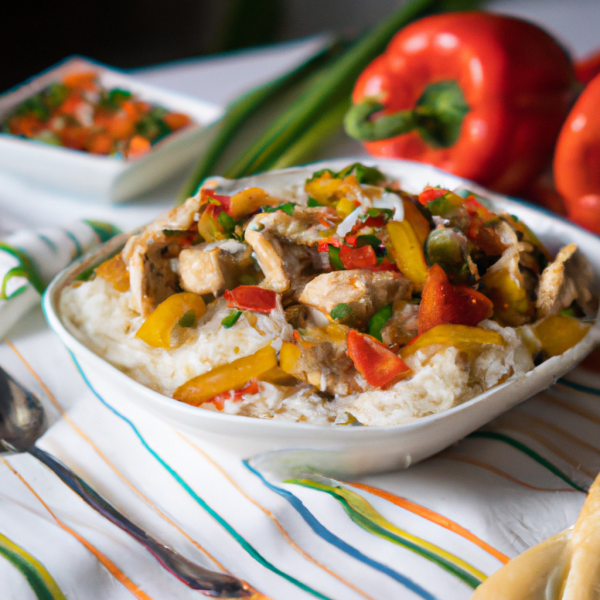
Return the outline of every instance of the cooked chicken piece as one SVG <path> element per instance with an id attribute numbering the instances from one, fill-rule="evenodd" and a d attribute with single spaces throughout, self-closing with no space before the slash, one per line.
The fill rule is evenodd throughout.
<path id="1" fill-rule="evenodd" d="M 364 391 L 358 384 L 355 378 L 358 374 L 352 361 L 347 355 L 347 346 L 345 342 L 320 342 L 300 345 L 301 353 L 300 357 L 294 366 L 292 375 L 298 379 L 311 384 L 321 391 L 336 395 L 346 395 L 356 392 Z"/>
<path id="2" fill-rule="evenodd" d="M 200 295 L 211 293 L 218 297 L 226 289 L 232 289 L 236 284 L 238 278 L 244 269 L 252 266 L 251 251 L 247 245 L 231 240 L 227 240 L 209 244 L 203 244 L 184 249 L 179 255 L 179 270 L 181 287 L 185 290 Z"/>
<path id="3" fill-rule="evenodd" d="M 302 303 L 317 309 L 326 315 L 331 321 L 335 321 L 330 315 L 331 311 L 339 304 L 347 304 L 351 310 L 357 326 L 366 325 L 370 317 L 381 308 L 395 299 L 405 297 L 411 288 L 410 281 L 398 273 L 387 271 L 372 272 L 368 270 L 355 269 L 357 270 L 337 271 L 319 275 L 306 285 L 299 299 Z"/>
<path id="4" fill-rule="evenodd" d="M 130 308 L 145 317 L 149 315 L 159 303 L 178 291 L 178 279 L 171 266 L 170 242 L 166 235 L 160 231 L 145 231 L 129 238 L 122 252 L 123 259 L 129 272 L 131 294 L 129 300 Z"/>
<path id="5" fill-rule="evenodd" d="M 583 254 L 577 250 L 577 244 L 569 244 L 560 250 L 555 260 L 545 268 L 540 277 L 536 305 L 539 318 L 558 313 L 559 311 L 569 307 L 576 300 L 582 310 L 587 314 L 593 314 L 595 307 L 590 289 L 593 283 L 593 272 L 589 263 Z"/>
<path id="6" fill-rule="evenodd" d="M 279 293 L 288 292 L 285 297 L 296 297 L 306 280 L 301 274 L 314 263 L 310 246 L 316 246 L 322 239 L 321 232 L 324 228 L 320 221 L 325 218 L 337 220 L 336 212 L 328 208 L 309 208 L 295 207 L 293 217 L 281 211 L 258 214 L 251 219 L 245 230 L 245 239 L 254 251 L 259 265 L 265 276 L 262 286 Z"/>
<path id="7" fill-rule="evenodd" d="M 418 320 L 419 306 L 403 300 L 398 300 L 394 303 L 392 316 L 386 323 L 381 332 L 383 342 L 389 346 L 396 344 L 401 346 L 407 344 L 418 335 Z"/>
<path id="8" fill-rule="evenodd" d="M 155 230 L 179 230 L 186 231 L 192 227 L 200 208 L 200 195 L 199 193 L 194 196 L 187 199 L 185 203 L 171 210 L 167 213 L 158 217 L 156 220 L 151 223 L 149 227 Z"/>

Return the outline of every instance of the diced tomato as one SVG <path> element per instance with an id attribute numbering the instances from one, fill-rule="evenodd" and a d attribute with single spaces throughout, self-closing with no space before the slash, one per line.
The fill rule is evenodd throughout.
<path id="1" fill-rule="evenodd" d="M 403 360 L 374 338 L 368 335 L 362 334 L 353 329 L 349 333 L 347 338 L 348 348 L 348 354 L 358 371 L 371 386 L 381 388 L 395 379 L 409 374 L 410 370 Z"/>
<path id="2" fill-rule="evenodd" d="M 10 123 L 10 132 L 15 135 L 23 135 L 30 138 L 34 137 L 42 131 L 45 126 L 43 122 L 33 115 L 26 115 L 21 117 L 18 116 L 13 118 Z"/>
<path id="3" fill-rule="evenodd" d="M 276 292 L 255 286 L 249 285 L 244 285 L 236 287 L 232 290 L 226 290 L 224 296 L 228 303 L 228 308 L 235 308 L 239 310 L 247 310 L 267 314 L 276 308 L 277 304 L 277 296 Z"/>
<path id="4" fill-rule="evenodd" d="M 355 247 L 357 242 L 357 236 L 355 235 L 347 235 L 345 238 L 345 243 L 353 247 Z"/>
<path id="5" fill-rule="evenodd" d="M 376 217 L 369 216 L 365 221 L 363 225 L 364 226 L 375 228 L 379 228 L 383 227 L 386 221 L 386 216 L 382 214 Z"/>
<path id="6" fill-rule="evenodd" d="M 87 145 L 89 137 L 89 129 L 79 126 L 66 126 L 61 130 L 60 135 L 61 142 L 63 146 L 73 149 L 81 150 L 85 148 Z"/>
<path id="7" fill-rule="evenodd" d="M 67 115 L 74 116 L 78 108 L 84 101 L 79 94 L 72 92 L 67 98 L 56 110 L 56 114 L 63 115 Z"/>
<path id="8" fill-rule="evenodd" d="M 225 401 L 230 400 L 237 401 L 241 401 L 244 395 L 253 395 L 259 393 L 260 390 L 258 384 L 257 379 L 252 379 L 252 381 L 245 387 L 243 389 L 221 393 L 204 402 L 212 402 L 219 411 L 223 410 Z"/>
<path id="9" fill-rule="evenodd" d="M 230 204 L 231 197 L 223 195 L 216 194 L 215 190 L 211 189 L 201 189 L 201 205 L 211 201 L 221 210 L 216 211 L 217 216 L 223 210 L 229 214 Z"/>
<path id="10" fill-rule="evenodd" d="M 352 248 L 347 245 L 343 245 L 340 251 L 340 260 L 346 269 L 368 269 L 377 265 L 377 257 L 372 246 L 366 245 L 359 248 Z"/>
<path id="11" fill-rule="evenodd" d="M 190 124 L 191 120 L 189 116 L 181 113 L 174 113 L 168 113 L 163 117 L 163 121 L 168 125 L 171 130 L 175 131 L 184 127 Z"/>
<path id="12" fill-rule="evenodd" d="M 373 271 L 387 271 L 400 272 L 397 266 L 395 263 L 391 263 L 387 257 L 384 257 L 380 264 L 377 264 L 368 268 L 368 270 Z"/>
<path id="13" fill-rule="evenodd" d="M 442 268 L 435 263 L 429 271 L 424 285 L 418 318 L 418 330 L 419 336 L 438 325 L 447 324 L 467 325 L 474 327 L 484 320 L 491 317 L 494 309 L 492 301 L 481 293 L 466 286 L 453 286 Z"/>
<path id="14" fill-rule="evenodd" d="M 72 73 L 63 77 L 63 83 L 68 87 L 89 91 L 93 91 L 97 89 L 96 83 L 97 73 L 93 71 L 89 71 L 87 72 Z"/>
<path id="15" fill-rule="evenodd" d="M 103 155 L 107 155 L 112 151 L 113 147 L 113 141 L 110 136 L 104 133 L 99 133 L 92 136 L 87 145 L 87 149 L 90 153 Z"/>
<path id="16" fill-rule="evenodd" d="M 128 146 L 127 155 L 128 158 L 136 158 L 146 153 L 150 150 L 151 144 L 149 140 L 139 135 L 134 135 L 131 139 Z"/>
<path id="17" fill-rule="evenodd" d="M 120 112 L 115 114 L 110 115 L 102 120 L 102 123 L 106 129 L 107 132 L 110 137 L 116 140 L 127 140 L 133 136 L 135 132 L 135 121 L 125 112 Z"/>
<path id="18" fill-rule="evenodd" d="M 418 199 L 421 204 L 425 205 L 429 202 L 438 198 L 444 195 L 450 191 L 442 188 L 426 187 L 422 193 L 420 194 Z"/>
<path id="19" fill-rule="evenodd" d="M 323 240 L 318 243 L 318 252 L 328 252 L 329 245 L 339 248 L 341 248 L 343 244 L 341 240 L 332 237 Z"/>

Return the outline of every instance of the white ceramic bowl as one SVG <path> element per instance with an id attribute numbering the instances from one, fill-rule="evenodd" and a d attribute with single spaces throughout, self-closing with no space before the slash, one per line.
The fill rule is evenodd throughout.
<path id="1" fill-rule="evenodd" d="M 259 419 L 224 414 L 193 407 L 164 396 L 136 382 L 88 349 L 70 334 L 63 324 L 58 308 L 61 292 L 81 270 L 107 256 L 125 242 L 126 236 L 119 236 L 66 269 L 52 282 L 45 295 L 43 305 L 49 324 L 78 360 L 90 383 L 98 393 L 117 405 L 130 401 L 184 432 L 216 443 L 244 458 L 272 450 L 295 450 L 284 454 L 286 460 L 330 474 L 349 476 L 401 468 L 435 454 L 534 394 L 546 388 L 572 368 L 590 352 L 600 339 L 598 326 L 593 327 L 582 341 L 562 355 L 548 360 L 524 376 L 509 381 L 449 410 L 402 425 L 378 428 L 346 426 L 333 427 Z M 507 211 L 525 220 L 553 252 L 565 243 L 576 242 L 591 262 L 596 274 L 600 274 L 600 238 L 538 208 L 491 193 L 474 184 L 423 164 L 388 160 L 362 160 L 362 162 L 378 166 L 388 175 L 399 179 L 403 188 L 416 193 L 429 184 L 454 189 L 465 187 L 489 199 L 495 209 Z M 327 167 L 338 170 L 358 159 L 348 158 L 258 176 L 235 182 L 223 182 L 223 192 L 255 184 L 269 189 L 276 177 L 289 183 L 300 182 L 317 169 Z"/>
<path id="2" fill-rule="evenodd" d="M 81 57 L 71 57 L 14 89 L 0 96 L 0 122 L 4 121 L 16 106 L 26 99 L 54 82 L 61 81 L 66 74 L 92 70 L 98 73 L 100 82 L 107 87 L 119 87 L 132 92 L 144 100 L 170 110 L 187 114 L 195 123 L 171 134 L 154 145 L 148 153 L 136 159 L 130 160 L 92 154 L 21 138 L 0 132 L 0 168 L 43 185 L 82 196 L 90 200 L 120 202 L 147 191 L 192 162 L 199 156 L 206 141 L 207 127 L 222 116 L 224 110 L 219 106 L 167 91 L 142 83 L 122 73 Z"/>

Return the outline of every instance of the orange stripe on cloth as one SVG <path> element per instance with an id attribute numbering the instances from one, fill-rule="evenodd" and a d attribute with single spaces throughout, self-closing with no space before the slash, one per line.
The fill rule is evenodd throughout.
<path id="1" fill-rule="evenodd" d="M 89 437 L 75 424 L 37 373 L 9 339 L 4 338 L 4 340 L 12 350 L 23 363 L 42 388 L 54 406 L 69 425 L 73 428 L 75 432 L 91 446 L 102 460 L 113 470 L 118 477 L 164 520 L 172 526 L 197 548 L 207 556 L 218 568 L 227 573 L 230 573 L 222 564 L 175 522 L 163 512 L 146 496 L 131 483 Z"/>
<path id="2" fill-rule="evenodd" d="M 49 513 L 55 521 L 57 525 L 77 539 L 81 543 L 102 563 L 113 576 L 137 598 L 141 600 L 152 600 L 152 598 L 133 582 L 107 557 L 83 537 L 60 520 L 39 495 L 31 486 L 1 454 L 0 459 L 9 469 L 29 490 Z"/>
<path id="3" fill-rule="evenodd" d="M 271 519 L 289 544 L 301 555 L 307 560 L 311 562 L 345 585 L 349 587 L 368 600 L 373 600 L 373 598 L 348 581 L 343 578 L 315 559 L 296 544 L 271 511 L 261 505 L 244 491 L 226 471 L 203 450 L 180 432 L 174 430 L 179 437 L 198 452 L 218 470 L 245 498 L 258 508 Z"/>
<path id="4" fill-rule="evenodd" d="M 449 530 L 459 535 L 475 544 L 505 564 L 511 559 L 454 521 L 432 510 L 415 503 L 407 499 L 379 489 L 371 486 L 355 482 L 342 482 L 348 485 L 368 492 L 384 499 L 402 508 L 420 516 Z"/>
<path id="5" fill-rule="evenodd" d="M 457 455 L 448 453 L 439 454 L 437 458 L 453 460 L 470 464 L 485 469 L 514 483 L 535 491 L 550 492 L 577 492 L 578 490 L 569 488 L 565 489 L 544 488 L 531 485 L 508 474 L 488 464 L 466 456 Z"/>

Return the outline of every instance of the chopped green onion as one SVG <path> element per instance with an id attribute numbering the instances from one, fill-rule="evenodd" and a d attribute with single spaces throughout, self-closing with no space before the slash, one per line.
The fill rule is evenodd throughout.
<path id="1" fill-rule="evenodd" d="M 224 211 L 219 214 L 217 218 L 218 222 L 222 225 L 226 232 L 230 234 L 234 231 L 237 224 L 236 220 Z"/>
<path id="2" fill-rule="evenodd" d="M 263 211 L 267 213 L 272 213 L 280 210 L 287 214 L 291 216 L 293 214 L 296 203 L 288 202 L 275 206 L 264 206 Z"/>
<path id="3" fill-rule="evenodd" d="M 330 314 L 333 319 L 337 321 L 343 321 L 349 319 L 353 319 L 354 317 L 352 310 L 348 304 L 342 303 L 338 303 L 332 310 Z"/>
<path id="4" fill-rule="evenodd" d="M 192 328 L 195 324 L 197 319 L 196 314 L 194 310 L 190 309 L 179 319 L 178 323 L 180 327 L 187 328 Z"/>
<path id="5" fill-rule="evenodd" d="M 332 245 L 329 245 L 328 253 L 331 266 L 336 270 L 346 270 L 340 258 L 340 249 Z"/>
<path id="6" fill-rule="evenodd" d="M 224 318 L 221 322 L 222 326 L 226 328 L 232 328 L 238 320 L 242 314 L 242 311 L 238 310 L 232 310 L 228 316 Z"/>
<path id="7" fill-rule="evenodd" d="M 368 325 L 368 334 L 380 341 L 382 341 L 382 337 L 381 333 L 383 328 L 387 322 L 392 316 L 393 312 L 393 306 L 391 302 L 375 313 L 371 318 Z"/>

